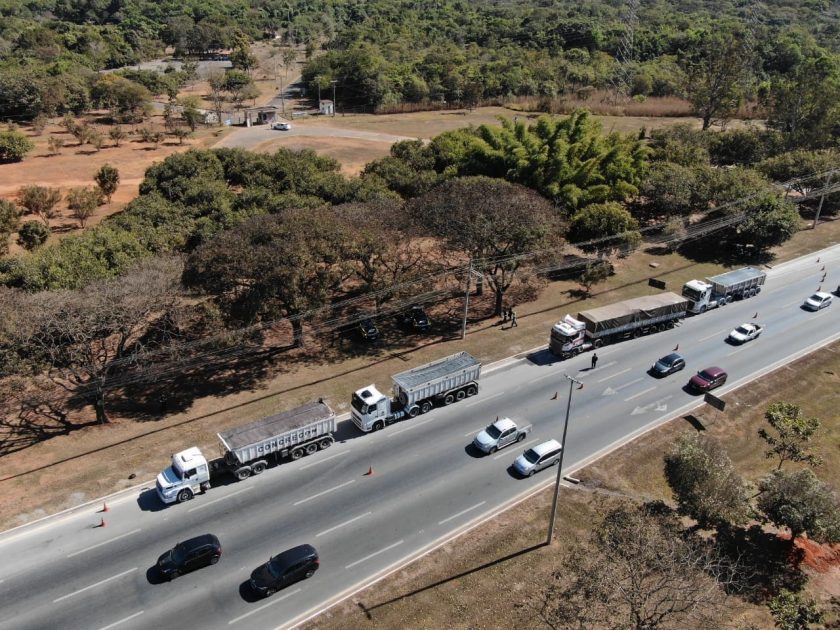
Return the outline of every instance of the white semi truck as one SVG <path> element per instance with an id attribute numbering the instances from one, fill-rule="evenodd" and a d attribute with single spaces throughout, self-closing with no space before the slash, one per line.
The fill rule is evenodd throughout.
<path id="1" fill-rule="evenodd" d="M 687 300 L 671 292 L 635 298 L 587 311 L 580 312 L 576 318 L 569 315 L 553 326 L 550 334 L 549 349 L 553 354 L 563 359 L 571 357 L 581 352 L 617 341 L 674 327 L 680 320 L 685 318 L 688 304 Z"/>
<path id="2" fill-rule="evenodd" d="M 334 441 L 333 434 L 336 429 L 336 416 L 332 409 L 321 400 L 270 416 L 249 424 L 218 433 L 223 456 L 208 461 L 198 447 L 193 447 L 174 454 L 170 466 L 157 476 L 156 488 L 159 498 L 166 504 L 188 501 L 198 492 L 210 489 L 213 478 L 229 472 L 239 480 L 261 473 L 272 463 L 284 457 L 295 459 L 329 447 Z"/>
<path id="3" fill-rule="evenodd" d="M 708 278 L 704 281 L 692 280 L 686 283 L 683 288 L 682 295 L 689 300 L 689 312 L 696 314 L 702 313 L 707 310 L 726 305 L 735 299 L 745 299 L 759 293 L 766 279 L 766 273 L 753 267 L 745 267 Z"/>
<path id="4" fill-rule="evenodd" d="M 355 391 L 351 401 L 351 418 L 358 428 L 366 432 L 380 430 L 389 424 L 406 417 L 413 418 L 422 413 L 427 413 L 435 406 L 448 405 L 477 393 L 481 366 L 479 361 L 466 352 L 461 352 L 393 376 L 393 399 L 378 391 L 374 384 Z"/>

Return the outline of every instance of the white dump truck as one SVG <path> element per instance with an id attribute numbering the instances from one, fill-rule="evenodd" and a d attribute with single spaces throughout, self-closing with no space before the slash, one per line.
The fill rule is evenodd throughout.
<path id="1" fill-rule="evenodd" d="M 576 318 L 569 315 L 553 326 L 550 334 L 549 349 L 555 355 L 565 359 L 584 351 L 627 338 L 635 337 L 670 328 L 686 316 L 688 303 L 686 299 L 671 292 L 635 298 L 587 311 L 580 312 Z"/>
<path id="2" fill-rule="evenodd" d="M 760 292 L 766 278 L 766 273 L 754 267 L 745 267 L 708 278 L 704 281 L 696 280 L 691 280 L 684 285 L 682 295 L 689 300 L 689 312 L 696 314 L 702 313 L 707 310 L 726 305 L 735 299 L 746 299 Z"/>
<path id="3" fill-rule="evenodd" d="M 447 405 L 477 394 L 481 363 L 467 352 L 461 352 L 393 376 L 393 399 L 378 391 L 374 384 L 355 391 L 351 401 L 351 418 L 358 428 L 366 432 L 378 430 L 393 422 L 406 417 L 413 418 L 422 413 L 426 413 L 436 406 Z"/>
<path id="4" fill-rule="evenodd" d="M 197 492 L 209 489 L 213 478 L 229 472 L 240 480 L 263 472 L 269 465 L 285 457 L 295 459 L 329 447 L 334 441 L 333 434 L 336 429 L 336 416 L 332 409 L 321 400 L 270 416 L 249 424 L 218 433 L 223 456 L 208 461 L 198 447 L 193 447 L 174 454 L 170 466 L 157 476 L 156 488 L 159 498 L 165 503 L 183 502 L 192 499 Z"/>

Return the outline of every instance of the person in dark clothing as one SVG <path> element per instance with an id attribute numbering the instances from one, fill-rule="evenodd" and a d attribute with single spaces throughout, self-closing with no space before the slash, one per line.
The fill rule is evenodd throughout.
<path id="1" fill-rule="evenodd" d="M 595 369 L 597 364 L 598 358 L 597 354 L 593 353 L 591 360 L 591 369 Z"/>
<path id="2" fill-rule="evenodd" d="M 159 402 L 160 414 L 164 414 L 167 412 L 168 402 L 168 397 L 166 393 L 161 393 L 159 396 Z"/>

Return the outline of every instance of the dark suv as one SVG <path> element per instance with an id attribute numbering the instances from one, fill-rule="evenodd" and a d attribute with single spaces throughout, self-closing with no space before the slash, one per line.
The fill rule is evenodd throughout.
<path id="1" fill-rule="evenodd" d="M 311 577 L 319 567 L 319 557 L 315 548 L 307 543 L 285 551 L 273 557 L 266 563 L 251 572 L 250 585 L 254 592 L 264 596 L 268 596 L 283 588 L 297 581 Z"/>
<path id="2" fill-rule="evenodd" d="M 157 568 L 163 576 L 173 580 L 180 575 L 206 566 L 216 564 L 221 556 L 222 551 L 219 539 L 213 534 L 204 534 L 179 543 L 174 548 L 160 556 L 157 562 Z"/>
<path id="3" fill-rule="evenodd" d="M 418 305 L 413 305 L 410 309 L 402 314 L 402 324 L 405 328 L 414 332 L 419 332 L 423 333 L 428 332 L 431 328 L 431 324 L 428 316 L 422 306 Z"/>
<path id="4" fill-rule="evenodd" d="M 364 318 L 358 322 L 357 327 L 358 333 L 362 340 L 367 341 L 374 341 L 380 338 L 380 332 L 379 330 L 371 318 Z"/>

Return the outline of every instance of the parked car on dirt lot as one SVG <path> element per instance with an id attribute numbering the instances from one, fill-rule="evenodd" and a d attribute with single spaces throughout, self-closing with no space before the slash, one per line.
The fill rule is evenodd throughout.
<path id="1" fill-rule="evenodd" d="M 273 123 L 271 128 L 274 130 L 291 130 L 291 124 L 286 122 L 275 122 L 277 123 Z"/>
<path id="2" fill-rule="evenodd" d="M 423 333 L 428 332 L 431 328 L 431 322 L 423 307 L 419 305 L 413 305 L 410 309 L 401 314 L 400 321 L 404 328 L 413 332 L 419 332 Z"/>

